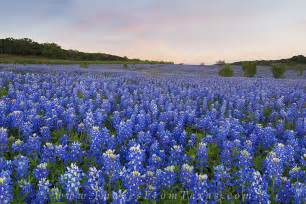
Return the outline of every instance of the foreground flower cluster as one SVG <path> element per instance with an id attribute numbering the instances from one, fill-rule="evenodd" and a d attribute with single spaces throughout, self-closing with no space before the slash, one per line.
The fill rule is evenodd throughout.
<path id="1" fill-rule="evenodd" d="M 306 203 L 306 81 L 298 80 L 228 79 L 217 78 L 209 79 L 183 79 L 166 76 L 160 78 L 126 73 L 77 73 L 57 71 L 59 72 L 27 73 L 0 72 L 0 85 L 1 89 L 0 104 L 0 203 L 38 203 L 61 202 L 98 203 L 130 203 L 169 199 L 179 200 L 184 199 L 191 203 L 211 203 L 236 200 L 248 203 Z"/>

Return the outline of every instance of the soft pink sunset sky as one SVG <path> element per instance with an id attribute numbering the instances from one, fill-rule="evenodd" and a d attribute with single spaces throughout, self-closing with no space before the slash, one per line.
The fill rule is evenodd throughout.
<path id="1" fill-rule="evenodd" d="M 31 0 L 23 1 L 11 0 L 0 2 L 0 37 L 13 37 L 20 38 L 27 37 L 39 42 L 56 42 L 64 48 L 92 52 L 102 52 L 135 58 L 191 63 L 199 63 L 204 62 L 208 64 L 221 59 L 229 62 L 241 60 L 258 59 L 274 59 L 290 57 L 299 54 L 306 54 L 306 0 L 256 0 L 252 1 L 240 0 L 117 0 L 108 1 L 102 0 Z"/>

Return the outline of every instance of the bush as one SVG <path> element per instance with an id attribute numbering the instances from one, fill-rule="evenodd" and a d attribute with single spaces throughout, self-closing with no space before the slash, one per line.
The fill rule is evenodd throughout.
<path id="1" fill-rule="evenodd" d="M 128 69 L 128 64 L 124 63 L 123 66 L 124 69 Z"/>
<path id="2" fill-rule="evenodd" d="M 83 68 L 88 68 L 88 63 L 84 62 L 82 63 L 80 63 L 80 67 Z"/>
<path id="3" fill-rule="evenodd" d="M 298 75 L 301 76 L 303 75 L 304 71 L 304 69 L 303 68 L 299 68 L 298 71 Z"/>
<path id="4" fill-rule="evenodd" d="M 233 71 L 230 65 L 228 64 L 224 66 L 223 67 L 219 72 L 219 74 L 218 72 L 219 76 L 226 77 L 232 77 L 233 75 Z"/>
<path id="5" fill-rule="evenodd" d="M 286 70 L 285 66 L 281 64 L 275 64 L 273 65 L 272 66 L 272 73 L 275 79 L 276 78 L 282 78 Z"/>
<path id="6" fill-rule="evenodd" d="M 246 62 L 242 64 L 242 67 L 244 74 L 245 77 L 253 77 L 255 76 L 257 71 L 256 64 L 251 62 Z"/>

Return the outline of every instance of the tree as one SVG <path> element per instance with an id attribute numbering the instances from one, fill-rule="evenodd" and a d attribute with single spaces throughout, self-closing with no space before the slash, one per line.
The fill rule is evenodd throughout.
<path id="1" fill-rule="evenodd" d="M 282 78 L 286 70 L 285 66 L 281 64 L 273 64 L 272 67 L 272 73 L 275 79 L 276 78 Z"/>
<path id="2" fill-rule="evenodd" d="M 249 77 L 253 77 L 255 76 L 257 72 L 256 63 L 252 62 L 244 62 L 242 65 L 243 73 L 244 71 L 244 76 Z"/>
<path id="3" fill-rule="evenodd" d="M 225 64 L 227 65 L 224 65 L 222 69 L 218 71 L 219 76 L 228 77 L 232 77 L 233 75 L 233 71 L 230 65 L 229 64 Z"/>
<path id="4" fill-rule="evenodd" d="M 88 61 L 119 61 L 126 62 L 130 61 L 139 62 L 143 62 L 142 60 L 136 59 L 132 60 L 126 57 L 122 57 L 103 53 L 88 53 L 82 52 L 75 50 L 67 50 L 63 49 L 55 43 L 44 43 L 40 44 L 28 38 L 17 39 L 11 38 L 6 38 L 4 39 L 0 39 L 0 54 L 18 55 L 25 56 L 41 56 L 46 58 L 59 59 L 69 60 Z M 146 61 L 147 64 L 149 62 L 154 63 L 166 63 L 164 62 L 150 61 Z"/>

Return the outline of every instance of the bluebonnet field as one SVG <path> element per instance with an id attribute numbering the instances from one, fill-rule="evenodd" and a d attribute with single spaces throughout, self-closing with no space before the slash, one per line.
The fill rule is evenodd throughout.
<path id="1" fill-rule="evenodd" d="M 146 72 L 117 69 L 81 69 L 76 67 L 66 68 L 50 68 L 38 65 L 42 67 L 21 67 L 0 70 L 0 181 L 0 203 L 45 203 L 49 202 L 80 203 L 147 203 L 153 201 L 163 202 L 170 199 L 174 202 L 207 203 L 219 203 L 227 201 L 251 203 L 305 203 L 306 193 L 306 79 L 284 79 L 280 80 L 268 79 L 230 78 L 185 76 L 155 72 L 154 67 L 146 68 Z"/>

